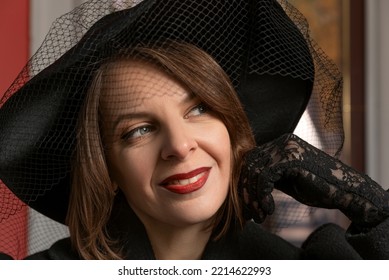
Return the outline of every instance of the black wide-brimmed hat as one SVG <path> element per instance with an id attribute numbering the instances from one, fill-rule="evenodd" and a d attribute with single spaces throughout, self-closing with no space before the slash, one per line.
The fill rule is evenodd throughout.
<path id="1" fill-rule="evenodd" d="M 112 1 L 91 0 L 56 21 L 41 47 L 28 63 L 0 102 L 0 178 L 13 193 L 28 205 L 54 220 L 64 223 L 70 189 L 71 160 L 76 141 L 76 124 L 81 105 L 92 78 L 103 61 L 124 49 L 143 43 L 158 43 L 165 40 L 174 40 L 193 44 L 210 54 L 221 66 L 231 79 L 249 118 L 258 145 L 293 131 L 311 99 L 309 114 L 313 119 L 319 134 L 324 134 L 333 144 L 329 147 L 334 154 L 340 148 L 342 141 L 342 132 L 340 108 L 341 80 L 336 68 L 310 39 L 306 23 L 301 14 L 286 2 L 273 0 L 145 0 L 138 4 L 132 3 L 121 6 Z"/>

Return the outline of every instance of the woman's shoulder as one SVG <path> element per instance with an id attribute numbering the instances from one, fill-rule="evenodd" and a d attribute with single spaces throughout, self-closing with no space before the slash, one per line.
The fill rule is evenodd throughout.
<path id="1" fill-rule="evenodd" d="M 346 233 L 345 229 L 336 224 L 332 223 L 328 223 L 319 227 L 313 232 L 309 236 L 302 245 L 304 259 L 361 259 L 361 257 L 355 248 L 347 241 L 346 237 Z"/>
<path id="2" fill-rule="evenodd" d="M 239 242 L 244 250 L 247 258 L 260 258 L 286 260 L 287 259 L 361 259 L 361 257 L 355 248 L 350 244 L 346 238 L 346 233 L 344 229 L 336 224 L 330 223 L 323 225 L 310 234 L 308 238 L 304 242 L 301 247 L 297 247 L 279 236 L 270 232 L 260 225 L 253 222 L 248 222 L 240 235 Z"/>
<path id="3" fill-rule="evenodd" d="M 243 229 L 240 233 L 238 237 L 238 241 L 242 258 L 249 259 L 300 259 L 301 249 L 275 234 L 270 232 L 262 226 L 252 221 L 248 221 L 245 225 Z"/>
<path id="4" fill-rule="evenodd" d="M 40 252 L 35 253 L 27 257 L 26 260 L 75 260 L 80 259 L 78 255 L 72 248 L 70 238 L 65 238 L 57 241 L 48 249 Z"/>

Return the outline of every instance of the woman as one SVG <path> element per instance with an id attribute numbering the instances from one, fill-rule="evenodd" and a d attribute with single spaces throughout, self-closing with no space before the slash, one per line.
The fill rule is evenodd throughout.
<path id="1" fill-rule="evenodd" d="M 359 253 L 382 258 L 382 248 L 365 252 L 355 244 L 355 249 L 345 241 L 340 229 L 331 225 L 321 228 L 311 236 L 302 249 L 293 246 L 244 219 L 238 194 L 238 184 L 243 154 L 247 155 L 241 185 L 246 191 L 247 206 L 259 206 L 251 213 L 259 213 L 260 219 L 272 211 L 271 185 L 275 183 L 278 188 L 307 204 L 340 209 L 353 220 L 359 236 L 366 233 L 359 226 L 369 227 L 368 231 L 377 230 L 388 212 L 388 197 L 384 195 L 380 203 L 380 186 L 292 135 L 287 135 L 255 149 L 248 121 L 227 76 L 208 54 L 191 45 L 171 42 L 159 46 L 135 48 L 125 55 L 111 59 L 101 66 L 93 80 L 80 116 L 78 140 L 67 223 L 69 225 L 71 246 L 68 238 L 57 243 L 48 251 L 39 253 L 29 258 L 136 259 L 140 258 L 175 259 L 196 259 L 212 257 L 217 253 L 218 258 L 323 258 L 360 258 Z M 382 242 L 383 238 L 372 238 L 366 235 L 365 240 Z M 324 249 L 329 240 L 338 248 Z M 326 170 L 336 171 L 335 175 L 327 174 Z M 346 176 L 353 176 L 355 180 L 347 181 Z M 202 65 L 204 71 L 198 72 L 198 65 Z M 374 196 L 374 203 L 370 203 L 369 196 Z M 349 234 L 348 239 L 353 241 L 353 234 Z M 265 245 L 274 248 L 269 252 Z M 319 158 L 321 166 L 315 166 Z M 262 170 L 252 172 L 249 168 Z M 329 194 L 328 187 L 334 189 Z"/>
<path id="2" fill-rule="evenodd" d="M 118 253 L 110 255 L 109 238 L 113 234 L 105 227 L 109 219 L 115 193 L 120 191 L 145 227 L 157 258 L 180 258 L 199 259 L 211 235 L 216 239 L 243 223 L 237 191 L 237 185 L 242 155 L 255 145 L 246 116 L 228 78 L 218 64 L 204 52 L 192 45 L 172 42 L 159 47 L 137 47 L 127 54 L 112 59 L 101 67 L 93 80 L 79 123 L 79 136 L 74 167 L 73 186 L 70 203 L 68 221 L 72 238 L 78 248 L 85 248 L 80 254 L 86 258 L 106 258 L 117 257 Z M 202 71 L 197 70 L 201 64 Z"/>
<path id="3" fill-rule="evenodd" d="M 192 258 L 219 259 L 388 258 L 388 196 L 376 183 L 291 134 L 310 100 L 310 112 L 320 119 L 317 128 L 324 136 L 337 144 L 328 150 L 337 154 L 342 140 L 340 113 L 340 86 L 338 73 L 302 30 L 287 16 L 286 11 L 298 17 L 298 13 L 286 4 L 285 10 L 274 0 L 242 1 L 158 1 L 146 0 L 132 8 L 113 12 L 111 2 L 91 1 L 57 22 L 64 24 L 75 21 L 74 26 L 88 26 L 88 30 L 77 43 L 49 65 L 44 65 L 39 73 L 25 84 L 22 75 L 7 94 L 0 112 L 0 177 L 10 189 L 29 205 L 53 219 L 68 224 L 72 237 L 57 242 L 48 250 L 30 257 L 48 259 L 117 259 Z M 311 235 L 301 249 L 270 233 L 250 219 L 260 223 L 275 210 L 271 194 L 274 187 L 311 206 L 341 209 L 354 223 L 347 233 L 335 225 L 324 226 Z M 32 62 L 52 61 L 50 44 L 47 50 L 43 47 Z M 69 44 L 58 43 L 60 32 L 55 28 L 47 42 L 61 47 Z M 35 64 L 30 63 L 25 70 L 34 69 Z M 250 126 L 240 107 L 241 102 Z"/>

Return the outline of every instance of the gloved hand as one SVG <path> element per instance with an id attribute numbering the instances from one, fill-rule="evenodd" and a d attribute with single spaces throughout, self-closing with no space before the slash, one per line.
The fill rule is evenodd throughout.
<path id="1" fill-rule="evenodd" d="M 240 178 L 239 189 L 245 206 L 244 213 L 246 219 L 253 218 L 256 222 L 260 223 L 274 211 L 274 202 L 271 194 L 274 188 L 278 189 L 305 204 L 311 206 L 332 209 L 339 209 L 355 224 L 361 228 L 374 226 L 389 216 L 389 193 L 367 176 L 362 174 L 292 134 L 286 134 L 271 142 L 255 148 L 246 154 Z"/>

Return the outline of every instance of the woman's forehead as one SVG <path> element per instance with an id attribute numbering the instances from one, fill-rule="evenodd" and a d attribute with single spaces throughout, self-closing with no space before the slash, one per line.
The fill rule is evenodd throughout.
<path id="1" fill-rule="evenodd" d="M 103 73 L 103 77 L 102 81 L 103 85 L 103 88 L 110 89 L 121 89 L 120 85 L 129 86 L 127 85 L 137 86 L 138 84 L 142 87 L 145 87 L 145 83 L 153 82 L 154 83 L 158 81 L 161 83 L 163 80 L 167 80 L 171 79 L 168 75 L 156 66 L 148 62 L 130 59 L 122 59 L 114 62 L 110 62 L 106 67 Z"/>
<path id="2" fill-rule="evenodd" d="M 102 94 L 100 104 L 103 108 L 111 110 L 119 110 L 122 108 L 131 109 L 131 107 L 135 108 L 143 104 L 147 100 L 154 98 L 167 98 L 173 96 L 182 96 L 183 98 L 189 94 L 185 88 L 171 76 L 158 67 L 150 63 L 136 60 L 127 60 L 118 61 L 114 63 L 110 63 L 104 72 L 102 80 Z"/>

